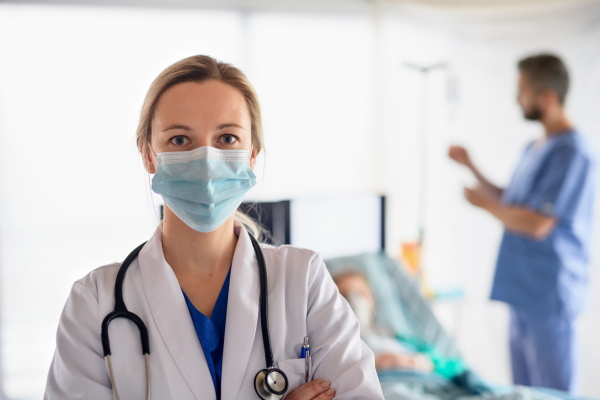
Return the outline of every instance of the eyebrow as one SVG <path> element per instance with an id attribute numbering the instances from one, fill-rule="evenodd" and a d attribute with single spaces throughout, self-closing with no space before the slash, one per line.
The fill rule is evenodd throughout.
<path id="1" fill-rule="evenodd" d="M 192 130 L 189 126 L 176 124 L 170 126 L 163 130 L 163 132 L 170 130 L 178 129 L 186 131 L 190 131 Z M 219 130 L 233 127 L 243 129 L 245 130 L 245 128 L 241 126 L 234 123 L 224 123 L 226 124 L 222 124 L 217 127 Z"/>
<path id="2" fill-rule="evenodd" d="M 246 130 L 242 126 L 232 123 L 225 123 L 227 124 L 222 124 L 218 126 L 218 129 L 223 129 L 227 128 L 234 127 Z"/>
<path id="3" fill-rule="evenodd" d="M 187 126 L 183 125 L 172 125 L 163 130 L 163 132 L 170 130 L 176 129 L 180 129 L 186 131 L 191 131 L 191 128 Z"/>

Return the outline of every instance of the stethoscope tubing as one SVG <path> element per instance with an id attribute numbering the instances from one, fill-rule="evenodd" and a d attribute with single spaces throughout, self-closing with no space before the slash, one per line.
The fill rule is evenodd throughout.
<path id="1" fill-rule="evenodd" d="M 117 390 L 111 360 L 111 353 L 109 335 L 109 325 L 114 319 L 123 318 L 130 320 L 136 325 L 140 333 L 140 338 L 142 346 L 142 352 L 145 357 L 146 367 L 146 400 L 150 399 L 149 339 L 147 328 L 141 318 L 135 314 L 127 310 L 123 297 L 123 284 L 126 272 L 130 265 L 138 256 L 143 247 L 148 242 L 144 242 L 131 252 L 123 262 L 119 269 L 115 282 L 115 309 L 105 317 L 102 323 L 101 330 L 101 338 L 104 356 L 106 360 L 113 392 L 116 400 L 120 400 Z M 265 374 L 272 370 L 276 371 L 282 374 L 285 380 L 285 387 L 283 391 L 278 392 L 271 390 L 274 394 L 281 396 L 287 389 L 287 379 L 281 370 L 274 369 L 274 361 L 270 338 L 270 333 L 268 323 L 268 283 L 265 259 L 259 244 L 255 238 L 249 233 L 248 233 L 257 258 L 259 273 L 259 278 L 260 294 L 259 298 L 261 319 L 261 326 L 266 366 Z"/>
<path id="2" fill-rule="evenodd" d="M 268 293 L 267 280 L 266 265 L 262 251 L 259 244 L 253 236 L 250 233 L 249 236 L 255 251 L 259 267 L 260 294 L 259 299 L 260 304 L 261 322 L 263 345 L 265 353 L 265 360 L 267 368 L 273 368 L 274 362 L 270 338 L 270 332 L 268 324 Z"/>
<path id="3" fill-rule="evenodd" d="M 109 372 L 109 376 L 115 400 L 120 400 L 120 397 L 118 393 L 114 376 L 111 359 L 111 355 L 107 355 L 105 358 Z M 145 358 L 146 374 L 146 400 L 150 400 L 150 385 L 151 379 L 150 380 L 149 358 L 149 354 L 144 354 Z"/>
<path id="4" fill-rule="evenodd" d="M 128 319 L 136 324 L 140 333 L 143 354 L 150 354 L 149 343 L 149 339 L 147 329 L 143 321 L 135 314 L 128 311 L 123 298 L 123 285 L 125 274 L 131 263 L 137 256 L 146 243 L 144 242 L 131 252 L 122 264 L 119 269 L 115 283 L 115 306 L 114 311 L 108 314 L 103 320 L 101 330 L 101 336 L 103 351 L 105 357 L 111 355 L 108 327 L 111 321 L 117 318 L 123 318 Z"/>

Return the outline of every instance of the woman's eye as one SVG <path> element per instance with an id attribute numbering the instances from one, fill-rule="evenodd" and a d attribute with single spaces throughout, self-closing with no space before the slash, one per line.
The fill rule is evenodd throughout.
<path id="1" fill-rule="evenodd" d="M 183 136 L 178 136 L 171 138 L 171 142 L 176 145 L 179 146 L 181 146 L 189 143 L 189 139 L 187 137 Z"/>
<path id="2" fill-rule="evenodd" d="M 229 144 L 235 143 L 237 141 L 237 137 L 233 135 L 223 135 L 220 140 L 222 143 Z"/>

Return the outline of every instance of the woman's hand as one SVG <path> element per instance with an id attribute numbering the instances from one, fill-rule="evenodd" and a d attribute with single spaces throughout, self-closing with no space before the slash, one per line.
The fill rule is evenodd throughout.
<path id="1" fill-rule="evenodd" d="M 297 388 L 289 394 L 286 398 L 286 400 L 330 400 L 335 396 L 335 392 L 333 388 L 330 388 L 330 381 L 323 381 L 322 379 L 318 379 L 307 383 Z"/>

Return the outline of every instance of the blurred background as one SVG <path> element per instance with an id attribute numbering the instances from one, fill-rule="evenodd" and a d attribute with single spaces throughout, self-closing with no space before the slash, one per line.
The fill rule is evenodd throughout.
<path id="1" fill-rule="evenodd" d="M 258 90 L 263 111 L 266 151 L 258 162 L 259 185 L 248 195 L 251 200 L 268 201 L 291 200 L 292 215 L 320 215 L 321 224 L 292 225 L 291 243 L 313 247 L 327 257 L 349 254 L 358 249 L 349 238 L 377 249 L 383 243 L 387 254 L 398 259 L 402 243 L 418 241 L 420 229 L 425 232 L 422 266 L 430 291 L 457 293 L 450 299 L 436 296 L 429 301 L 441 322 L 454 337 L 467 362 L 486 379 L 499 384 L 510 383 L 506 305 L 488 300 L 502 227 L 493 217 L 468 205 L 462 195 L 462 187 L 474 183 L 470 175 L 447 158 L 447 147 L 454 142 L 467 147 L 482 170 L 498 184 L 506 185 L 526 143 L 543 134 L 540 124 L 524 121 L 516 100 L 517 60 L 546 50 L 558 54 L 566 61 L 573 81 L 567 101 L 568 114 L 600 155 L 600 2 L 579 0 L 371 0 L 224 0 L 111 0 L 49 1 L 0 1 L 0 360 L 1 394 L 7 399 L 41 399 L 53 353 L 58 320 L 73 281 L 99 266 L 118 261 L 151 235 L 157 224 L 159 199 L 154 199 L 133 138 L 146 89 L 159 72 L 177 60 L 195 54 L 207 54 L 241 67 Z M 600 286 L 598 250 L 593 249 L 588 307 L 580 320 L 582 396 L 600 398 L 600 341 Z M 596 229 L 593 248 L 600 248 L 600 229 Z M 385 196 L 385 214 L 381 209 L 380 196 Z"/>

